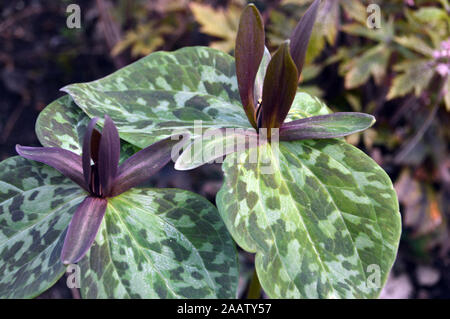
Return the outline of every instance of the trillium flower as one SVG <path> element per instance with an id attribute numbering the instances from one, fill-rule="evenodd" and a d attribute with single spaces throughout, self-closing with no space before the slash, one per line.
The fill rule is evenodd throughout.
<path id="1" fill-rule="evenodd" d="M 185 135 L 181 142 L 170 137 L 160 141 L 138 152 L 126 160 L 119 167 L 120 147 L 120 138 L 116 127 L 110 117 L 105 114 L 104 126 L 101 134 L 95 127 L 99 118 L 93 118 L 89 123 L 83 141 L 82 156 L 61 148 L 53 147 L 29 147 L 17 145 L 16 150 L 18 154 L 25 158 L 43 163 L 51 166 L 76 183 L 82 188 L 89 193 L 77 208 L 68 228 L 61 254 L 61 259 L 64 264 L 77 263 L 87 252 L 94 241 L 108 205 L 108 198 L 117 196 L 147 180 L 170 161 L 172 148 L 178 143 L 183 143 L 186 139 Z"/>
<path id="2" fill-rule="evenodd" d="M 319 6 L 321 0 L 315 0 L 308 9 L 293 31 L 291 37 L 281 45 L 272 57 L 265 47 L 265 37 L 264 28 L 261 16 L 257 8 L 251 4 L 247 6 L 242 14 L 237 35 L 235 51 L 236 70 L 239 92 L 244 109 L 249 121 L 256 130 L 267 128 L 267 136 L 270 137 L 272 128 L 278 128 L 280 140 L 292 140 L 341 137 L 366 129 L 375 123 L 375 118 L 368 114 L 353 112 L 345 112 L 307 118 L 284 123 L 293 102 L 302 70 L 309 41 Z"/>

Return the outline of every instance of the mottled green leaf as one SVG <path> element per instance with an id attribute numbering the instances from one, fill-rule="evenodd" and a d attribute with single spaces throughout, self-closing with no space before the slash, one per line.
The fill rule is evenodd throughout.
<path id="1" fill-rule="evenodd" d="M 234 153 L 228 156 L 223 165 L 225 181 L 216 198 L 219 211 L 234 239 L 244 250 L 256 253 L 255 263 L 261 285 L 271 298 L 364 298 L 377 297 L 386 280 L 396 255 L 400 235 L 401 223 L 397 198 L 389 177 L 373 160 L 356 148 L 342 141 L 329 139 L 281 142 L 278 150 L 274 145 L 267 144 L 248 150 L 242 162 L 237 162 Z M 256 156 L 257 161 L 249 161 Z"/>
<path id="2" fill-rule="evenodd" d="M 50 287 L 64 274 L 65 268 L 59 259 L 65 234 L 65 230 L 76 208 L 86 195 L 80 187 L 54 169 L 45 165 L 19 157 L 12 157 L 0 163 L 0 298 L 28 298 L 36 296 Z"/>
<path id="3" fill-rule="evenodd" d="M 56 100 L 47 106 L 39 115 L 35 128 L 37 136 L 41 144 L 46 147 L 60 147 L 71 151 L 81 156 L 84 135 L 90 119 L 73 101 L 68 94 Z M 140 149 L 128 143 L 121 141 L 121 162 L 132 155 Z"/>
<path id="4" fill-rule="evenodd" d="M 156 52 L 101 79 L 89 83 L 73 84 L 63 88 L 90 117 L 108 114 L 117 126 L 121 138 L 141 148 L 145 147 L 165 137 L 172 135 L 174 130 L 192 129 L 195 120 L 202 120 L 203 128 L 240 127 L 247 128 L 251 127 L 242 107 L 237 86 L 234 59 L 225 53 L 207 47 L 189 47 L 173 52 Z"/>
<path id="5" fill-rule="evenodd" d="M 310 95 L 304 92 L 300 92 L 298 91 L 295 97 L 291 107 L 285 121 L 285 123 L 296 120 L 309 117 L 328 114 L 332 113 L 328 106 L 324 103 L 318 98 Z"/>
<path id="6" fill-rule="evenodd" d="M 108 207 L 96 241 L 85 258 L 80 261 L 81 271 L 81 290 L 83 297 L 90 298 L 235 298 L 238 278 L 236 251 L 232 240 L 215 207 L 202 197 L 186 191 L 171 189 L 134 189 L 108 200 Z"/>
<path id="7" fill-rule="evenodd" d="M 41 111 L 38 117 L 35 128 L 36 134 L 41 144 L 46 147 L 60 147 L 74 152 L 81 156 L 82 146 L 82 138 L 80 138 L 80 132 L 84 132 L 87 126 L 89 119 L 81 109 L 77 107 L 70 97 L 71 96 L 66 95 L 50 103 L 45 109 Z"/>

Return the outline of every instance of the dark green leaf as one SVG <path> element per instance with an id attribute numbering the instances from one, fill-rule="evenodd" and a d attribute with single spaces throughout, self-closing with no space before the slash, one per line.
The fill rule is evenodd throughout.
<path id="1" fill-rule="evenodd" d="M 60 260 L 60 255 L 66 228 L 76 208 L 86 195 L 80 187 L 54 169 L 46 165 L 17 156 L 8 159 L 0 163 L 0 294 L 0 298 L 30 298 L 38 295 L 53 285 L 65 273 L 65 268 Z"/>

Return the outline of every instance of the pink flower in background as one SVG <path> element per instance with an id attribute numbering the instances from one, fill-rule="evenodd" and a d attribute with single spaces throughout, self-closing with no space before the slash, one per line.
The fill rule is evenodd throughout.
<path id="1" fill-rule="evenodd" d="M 441 63 L 437 65 L 436 70 L 442 77 L 444 77 L 448 74 L 450 69 L 448 64 Z"/>

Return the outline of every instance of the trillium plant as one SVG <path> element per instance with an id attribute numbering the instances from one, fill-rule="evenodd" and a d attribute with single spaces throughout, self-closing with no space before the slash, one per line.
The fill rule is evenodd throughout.
<path id="1" fill-rule="evenodd" d="M 0 297 L 33 297 L 48 288 L 65 273 L 67 265 L 79 267 L 81 295 L 87 298 L 236 298 L 239 277 L 235 244 L 255 256 L 255 280 L 270 298 L 376 298 L 382 289 L 396 256 L 401 229 L 398 201 L 389 177 L 372 159 L 341 137 L 370 128 L 376 120 L 371 115 L 351 112 L 334 113 L 320 100 L 303 92 L 299 83 L 308 44 L 320 3 L 316 0 L 310 6 L 288 39 L 271 55 L 265 45 L 264 27 L 260 13 L 254 5 L 247 5 L 242 14 L 236 40 L 235 57 L 208 47 L 187 47 L 174 52 L 156 52 L 104 78 L 92 82 L 72 84 L 61 89 L 67 94 L 46 107 L 37 119 L 36 132 L 43 148 L 17 146 L 19 156 L 0 162 Z M 224 181 L 213 205 L 198 195 L 178 189 L 156 189 L 141 185 L 171 160 L 175 160 L 175 169 L 188 170 L 214 161 L 222 163 Z M 182 140 L 173 139 L 182 133 Z"/>
<path id="2" fill-rule="evenodd" d="M 112 198 L 120 195 L 131 188 L 143 183 L 152 175 L 166 165 L 171 160 L 171 152 L 175 140 L 166 139 L 156 143 L 136 153 L 119 166 L 120 150 L 120 139 L 116 127 L 110 118 L 106 114 L 102 134 L 94 127 L 99 118 L 93 118 L 89 123 L 84 137 L 82 157 L 66 149 L 47 147 L 25 147 L 18 145 L 16 149 L 18 154 L 25 158 L 46 164 L 54 168 L 80 186 L 88 194 L 77 208 L 67 230 L 61 254 L 61 261 L 65 264 L 77 263 L 84 256 L 94 241 L 108 205 L 108 198 Z"/>

